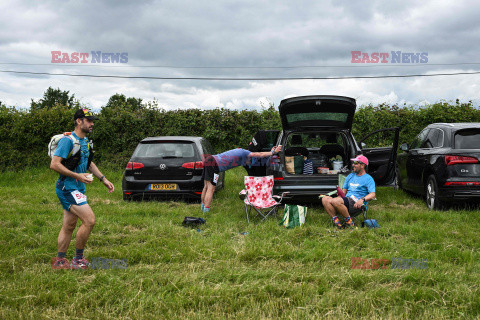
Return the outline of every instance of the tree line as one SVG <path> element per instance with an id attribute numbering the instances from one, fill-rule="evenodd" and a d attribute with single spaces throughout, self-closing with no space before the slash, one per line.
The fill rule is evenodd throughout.
<path id="1" fill-rule="evenodd" d="M 278 111 L 272 106 L 259 110 L 232 110 L 220 108 L 206 110 L 188 109 L 166 110 L 158 107 L 155 102 L 145 103 L 139 98 L 127 97 L 122 94 L 114 94 L 98 114 L 99 118 L 90 137 L 94 141 L 95 155 L 95 162 L 117 169 L 123 169 L 139 141 L 148 136 L 169 136 L 173 135 L 202 136 L 210 140 L 218 152 L 238 147 L 246 148 L 253 135 L 259 130 L 281 130 L 281 123 Z M 0 170 L 19 169 L 28 166 L 48 166 L 50 159 L 47 154 L 47 145 L 53 135 L 63 132 L 73 130 L 73 113 L 83 105 L 68 91 L 48 88 L 43 98 L 32 102 L 29 110 L 23 110 L 0 103 Z M 480 122 L 480 109 L 471 102 L 462 103 L 458 101 L 452 102 L 443 101 L 423 106 L 373 105 L 359 106 L 355 114 L 352 131 L 357 140 L 373 130 L 391 127 L 400 127 L 400 142 L 410 142 L 426 125 L 436 122 Z"/>

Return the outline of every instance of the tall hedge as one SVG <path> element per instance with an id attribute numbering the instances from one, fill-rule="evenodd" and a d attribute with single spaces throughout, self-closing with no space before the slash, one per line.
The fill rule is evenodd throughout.
<path id="1" fill-rule="evenodd" d="M 201 136 L 208 138 L 219 152 L 238 147 L 246 147 L 252 136 L 260 129 L 281 129 L 279 114 L 273 107 L 259 111 L 218 109 L 208 110 L 193 109 L 168 111 L 151 106 L 140 108 L 130 108 L 124 105 L 104 107 L 99 114 L 100 120 L 95 122 L 94 129 L 90 136 L 96 146 L 95 162 L 122 170 L 139 141 L 148 136 L 182 135 Z M 36 110 L 24 111 L 1 105 L 0 110 L 0 170 L 22 168 L 26 166 L 48 166 L 50 160 L 47 155 L 47 145 L 52 135 L 73 130 L 73 110 L 60 106 Z M 426 125 L 436 122 L 480 122 L 480 110 L 471 103 L 457 103 L 441 102 L 421 107 L 389 105 L 383 104 L 375 106 L 369 105 L 359 107 L 355 115 L 352 131 L 357 139 L 377 129 L 396 126 L 400 127 L 400 142 L 410 142 Z"/>
<path id="2" fill-rule="evenodd" d="M 402 106 L 382 104 L 375 106 L 370 105 L 357 108 L 353 124 L 352 132 L 358 140 L 368 133 L 379 129 L 391 127 L 400 127 L 400 143 L 406 142 L 410 143 L 417 134 L 425 127 L 429 124 L 434 123 L 444 122 L 448 123 L 453 122 L 480 122 L 480 108 L 473 106 L 471 101 L 467 103 L 461 103 L 457 100 L 455 103 L 441 102 L 420 107 L 416 106 Z"/>
<path id="3" fill-rule="evenodd" d="M 207 110 L 192 109 L 168 111 L 149 106 L 139 109 L 133 110 L 125 106 L 115 107 L 103 108 L 99 114 L 100 120 L 95 122 L 93 132 L 89 137 L 94 141 L 95 155 L 95 162 L 119 168 L 123 168 L 139 141 L 146 137 L 178 135 L 189 136 L 203 136 L 209 139 L 218 152 L 238 147 L 246 147 L 255 132 L 261 129 L 281 129 L 278 112 L 271 108 L 259 112 L 255 111 L 219 109 Z M 53 135 L 63 132 L 73 130 L 73 115 L 76 110 L 69 110 L 61 106 L 55 106 L 51 108 L 32 111 L 20 111 L 14 108 L 0 106 L 0 170 L 21 168 L 27 166 L 48 166 L 50 159 L 47 154 L 47 145 Z"/>

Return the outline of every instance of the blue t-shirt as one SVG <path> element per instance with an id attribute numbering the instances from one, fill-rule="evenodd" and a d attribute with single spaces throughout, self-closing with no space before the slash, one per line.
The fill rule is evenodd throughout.
<path id="1" fill-rule="evenodd" d="M 239 166 L 243 166 L 247 164 L 248 158 L 251 152 L 247 150 L 238 148 L 238 149 L 229 150 L 223 153 L 219 154 L 213 156 L 218 164 L 219 170 L 221 172 L 225 171 L 232 168 Z"/>
<path id="2" fill-rule="evenodd" d="M 270 157 L 261 157 L 263 158 L 257 157 L 250 157 L 248 163 L 249 167 L 261 166 L 265 166 L 269 164 L 270 160 Z"/>
<path id="3" fill-rule="evenodd" d="M 81 151 L 80 161 L 77 167 L 72 171 L 79 173 L 87 173 L 87 167 L 89 154 L 88 143 L 88 138 L 84 138 L 80 139 L 73 131 L 72 133 L 79 142 L 80 144 L 80 153 Z M 85 192 L 85 184 L 71 177 L 60 175 L 56 185 L 56 189 L 67 190 L 78 190 L 83 193 Z M 54 156 L 58 156 L 64 159 L 66 159 L 68 155 L 73 149 L 73 142 L 70 138 L 65 136 L 59 142 L 54 154 Z"/>
<path id="4" fill-rule="evenodd" d="M 361 176 L 357 176 L 356 173 L 352 173 L 347 176 L 342 188 L 347 190 L 346 198 L 352 195 L 358 199 L 364 197 L 370 193 L 375 192 L 375 183 L 373 179 L 369 174 L 365 174 Z"/>

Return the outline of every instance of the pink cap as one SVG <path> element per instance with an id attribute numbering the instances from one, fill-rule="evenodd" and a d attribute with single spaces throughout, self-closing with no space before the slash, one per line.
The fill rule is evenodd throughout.
<path id="1" fill-rule="evenodd" d="M 368 166 L 369 162 L 367 158 L 366 157 L 362 155 L 359 155 L 355 158 L 349 160 L 354 161 L 356 161 L 361 162 Z"/>

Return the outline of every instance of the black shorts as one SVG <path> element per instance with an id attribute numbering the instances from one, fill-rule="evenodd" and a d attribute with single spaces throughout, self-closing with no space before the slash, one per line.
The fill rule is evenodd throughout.
<path id="1" fill-rule="evenodd" d="M 204 165 L 202 176 L 202 179 L 208 181 L 214 185 L 215 186 L 216 186 L 219 176 L 219 170 L 218 165 L 214 157 L 210 155 L 204 159 L 203 165 Z"/>
<path id="2" fill-rule="evenodd" d="M 344 201 L 344 205 L 347 207 L 348 211 L 349 214 L 356 213 L 362 210 L 359 208 L 354 208 L 355 201 L 352 198 L 348 197 L 342 197 L 343 201 Z"/>

